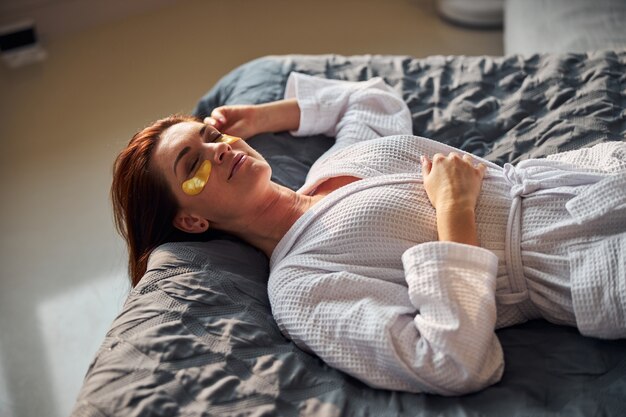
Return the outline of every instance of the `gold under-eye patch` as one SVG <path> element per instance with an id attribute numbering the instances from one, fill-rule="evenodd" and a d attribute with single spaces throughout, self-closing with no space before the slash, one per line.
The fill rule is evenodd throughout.
<path id="1" fill-rule="evenodd" d="M 204 188 L 207 182 L 211 172 L 212 166 L 210 160 L 205 160 L 200 166 L 196 172 L 193 177 L 183 182 L 182 185 L 183 192 L 188 195 L 193 196 L 199 194 Z"/>
<path id="2" fill-rule="evenodd" d="M 200 166 L 192 178 L 183 182 L 182 185 L 182 189 L 185 194 L 192 196 L 199 194 L 205 187 L 211 172 L 212 166 L 210 160 L 205 160 Z M 231 144 L 241 139 L 241 138 L 223 134 L 216 142 L 221 142 Z"/>
<path id="3" fill-rule="evenodd" d="M 229 144 L 231 144 L 239 140 L 241 140 L 241 138 L 228 135 L 224 134 L 220 135 L 222 136 L 215 142 L 221 142 Z"/>

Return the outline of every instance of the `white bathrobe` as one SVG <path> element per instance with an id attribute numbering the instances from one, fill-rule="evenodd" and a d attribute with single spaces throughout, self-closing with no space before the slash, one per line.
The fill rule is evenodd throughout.
<path id="1" fill-rule="evenodd" d="M 271 258 L 268 290 L 273 313 L 281 331 L 301 348 L 314 353 L 327 363 L 377 388 L 456 395 L 479 390 L 500 380 L 504 366 L 502 349 L 494 329 L 541 317 L 556 323 L 577 326 L 583 334 L 607 338 L 626 337 L 626 143 L 615 142 L 553 156 L 547 160 L 529 160 L 503 169 L 482 159 L 488 168 L 476 209 L 479 247 L 437 240 L 435 213 L 422 186 L 420 154 L 448 153 L 454 148 L 412 135 L 410 111 L 395 91 L 378 78 L 359 83 L 331 81 L 294 73 L 289 77 L 285 98 L 297 98 L 302 113 L 298 135 L 324 134 L 336 137 L 336 144 L 314 164 L 300 193 L 312 193 L 324 179 L 346 175 L 362 178 L 329 194 L 298 219 L 277 246 Z"/>

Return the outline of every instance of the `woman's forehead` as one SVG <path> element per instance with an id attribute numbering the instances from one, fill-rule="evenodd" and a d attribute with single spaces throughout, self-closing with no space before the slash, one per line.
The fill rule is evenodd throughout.
<path id="1" fill-rule="evenodd" d="M 195 134 L 202 125 L 201 123 L 197 122 L 189 121 L 185 121 L 173 125 L 166 129 L 161 135 L 161 142 L 165 142 L 162 144 L 172 144 L 185 138 L 190 135 Z"/>
<path id="2" fill-rule="evenodd" d="M 163 169 L 167 170 L 167 166 L 173 161 L 177 153 L 184 147 L 183 144 L 186 139 L 192 136 L 194 132 L 198 131 L 201 124 L 197 122 L 185 121 L 171 126 L 164 130 L 159 137 L 154 153 L 154 161 Z"/>
<path id="3" fill-rule="evenodd" d="M 199 130 L 202 124 L 198 122 L 186 122 L 188 121 L 178 123 L 169 127 L 162 132 L 159 138 L 156 148 L 156 153 L 161 155 L 176 152 L 176 150 L 182 149 L 183 143 L 188 139 L 194 136 Z"/>

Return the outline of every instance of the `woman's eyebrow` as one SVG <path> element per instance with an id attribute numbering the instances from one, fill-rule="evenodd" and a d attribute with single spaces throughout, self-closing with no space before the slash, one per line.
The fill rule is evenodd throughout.
<path id="1" fill-rule="evenodd" d="M 186 146 L 178 155 L 176 159 L 173 168 L 173 170 L 176 177 L 176 168 L 178 163 L 182 157 L 190 151 L 190 147 Z M 202 139 L 204 139 L 204 134 L 208 125 L 204 124 L 203 125 L 199 130 L 199 134 Z"/>
<path id="2" fill-rule="evenodd" d="M 178 155 L 176 158 L 173 168 L 173 170 L 176 177 L 176 168 L 178 163 L 182 157 L 190 151 L 190 147 L 188 146 L 186 146 Z"/>

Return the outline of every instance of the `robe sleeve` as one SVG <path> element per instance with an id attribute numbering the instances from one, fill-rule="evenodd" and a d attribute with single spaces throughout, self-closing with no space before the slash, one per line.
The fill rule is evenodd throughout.
<path id="1" fill-rule="evenodd" d="M 285 94 L 285 99 L 296 98 L 300 108 L 300 121 L 299 130 L 290 133 L 296 136 L 308 136 L 316 134 L 323 134 L 336 139 L 334 151 L 358 142 L 393 135 L 412 134 L 412 121 L 409 109 L 399 94 L 379 77 L 361 82 L 355 82 L 332 80 L 292 72 L 288 78 Z"/>
<path id="2" fill-rule="evenodd" d="M 302 348 L 316 354 L 328 364 L 345 372 L 376 388 L 433 393 L 444 395 L 459 395 L 480 390 L 500 380 L 504 366 L 502 348 L 494 332 L 496 319 L 495 287 L 498 259 L 493 253 L 482 248 L 450 242 L 429 242 L 409 248 L 402 257 L 407 285 L 343 271 L 325 272 L 309 267 L 303 268 L 288 260 L 271 274 L 268 288 L 274 316 L 282 332 Z"/>
<path id="3" fill-rule="evenodd" d="M 593 171 L 605 173 L 621 173 L 626 172 L 626 143 L 618 141 L 600 143 L 588 148 L 583 148 L 555 154 L 547 156 L 546 160 L 557 161 L 567 163 L 581 168 L 585 168 Z"/>

